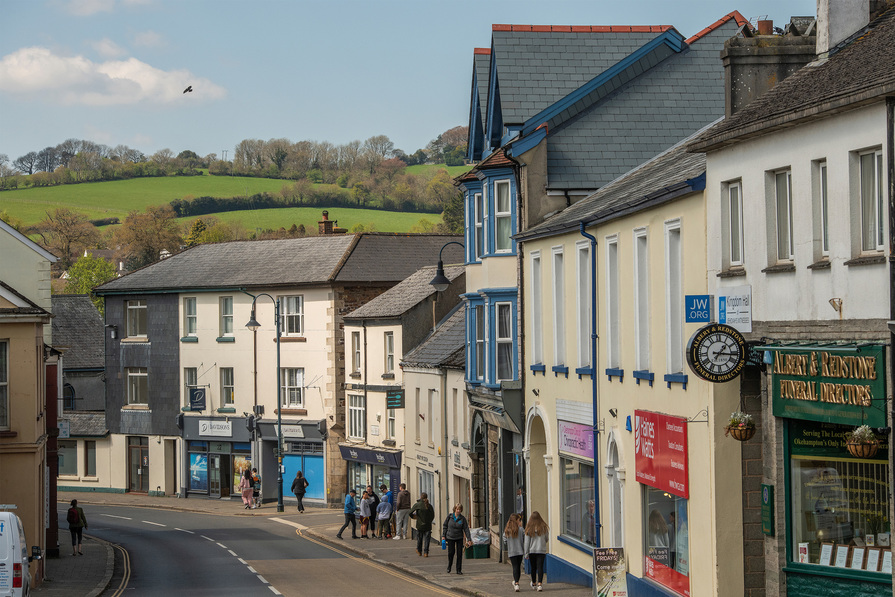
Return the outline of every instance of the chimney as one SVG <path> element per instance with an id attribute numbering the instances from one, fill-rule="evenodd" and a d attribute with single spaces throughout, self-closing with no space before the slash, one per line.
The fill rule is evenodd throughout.
<path id="1" fill-rule="evenodd" d="M 328 215 L 328 211 L 324 210 L 322 213 L 322 220 L 318 221 L 318 234 L 323 235 L 329 235 L 333 234 L 333 227 L 336 222 L 329 220 Z"/>
<path id="2" fill-rule="evenodd" d="M 870 21 L 871 0 L 817 0 L 817 27 L 816 52 L 819 57 L 826 57 L 831 49 L 868 25 Z M 873 0 L 874 5 L 879 4 Z"/>
<path id="3" fill-rule="evenodd" d="M 782 35 L 775 35 L 773 21 L 758 21 L 758 31 L 751 30 L 747 24 L 735 37 L 726 41 L 721 56 L 725 72 L 725 116 L 729 117 L 766 92 L 787 77 L 815 58 L 815 43 L 814 28 L 809 25 L 814 19 L 803 17 L 793 17 Z"/>

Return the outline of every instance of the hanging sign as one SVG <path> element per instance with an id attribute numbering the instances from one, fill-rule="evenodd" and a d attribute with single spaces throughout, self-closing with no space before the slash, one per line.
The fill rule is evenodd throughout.
<path id="1" fill-rule="evenodd" d="M 190 388 L 189 392 L 190 410 L 193 411 L 201 411 L 206 409 L 206 388 Z"/>
<path id="2" fill-rule="evenodd" d="M 635 410 L 635 478 L 639 482 L 684 498 L 689 498 L 688 467 L 687 419 L 646 411 Z"/>
<path id="3" fill-rule="evenodd" d="M 386 391 L 386 408 L 391 409 L 401 409 L 405 408 L 405 395 L 403 389 L 394 389 Z"/>

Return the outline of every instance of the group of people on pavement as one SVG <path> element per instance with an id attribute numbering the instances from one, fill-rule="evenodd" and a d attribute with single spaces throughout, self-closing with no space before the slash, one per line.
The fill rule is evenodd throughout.
<path id="1" fill-rule="evenodd" d="M 435 514 L 434 508 L 429 501 L 427 493 L 423 492 L 413 506 L 409 506 L 411 497 L 403 482 L 395 498 L 384 484 L 380 488 L 384 493 L 381 501 L 370 486 L 366 487 L 358 504 L 356 489 L 351 489 L 345 497 L 344 508 L 345 521 L 335 537 L 343 539 L 342 534 L 350 524 L 352 528 L 352 539 L 367 538 L 367 529 L 378 519 L 379 537 L 388 536 L 391 529 L 391 516 L 394 508 L 395 518 L 394 540 L 406 538 L 408 518 L 415 521 L 417 533 L 416 551 L 420 557 L 428 557 Z M 504 531 L 503 536 L 512 566 L 514 591 L 518 592 L 523 560 L 529 560 L 532 588 L 541 592 L 548 544 L 548 526 L 536 510 L 530 516 L 527 525 L 523 525 L 523 516 L 518 513 L 511 514 Z M 462 575 L 463 550 L 473 545 L 469 524 L 463 513 L 463 505 L 458 503 L 444 520 L 441 534 L 442 548 L 447 550 L 447 572 Z M 361 535 L 357 536 L 357 511 L 361 515 Z"/>
<path id="2" fill-rule="evenodd" d="M 260 489 L 261 491 L 261 478 L 257 471 L 257 467 L 250 470 L 246 468 L 243 473 L 238 487 L 241 492 L 244 509 L 251 509 L 260 508 L 261 504 Z"/>

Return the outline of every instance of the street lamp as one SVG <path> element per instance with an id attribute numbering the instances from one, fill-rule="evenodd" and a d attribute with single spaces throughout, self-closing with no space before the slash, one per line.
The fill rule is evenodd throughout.
<path id="1" fill-rule="evenodd" d="M 255 303 L 259 297 L 266 296 L 274 302 L 275 308 L 276 348 L 276 377 L 277 399 L 277 435 L 278 439 L 277 448 L 277 512 L 284 512 L 283 493 L 283 470 L 282 461 L 283 457 L 282 408 L 280 374 L 280 348 L 281 344 L 280 301 L 265 292 L 256 296 L 246 293 L 253 297 L 250 319 L 246 326 L 249 330 L 256 332 L 262 325 L 256 320 Z"/>
<path id="2" fill-rule="evenodd" d="M 442 252 L 448 245 L 455 244 L 465 248 L 462 243 L 455 241 L 450 241 L 444 245 L 439 252 L 439 258 L 435 276 L 429 283 L 439 292 L 443 292 L 450 286 L 450 282 L 445 275 L 442 257 Z"/>

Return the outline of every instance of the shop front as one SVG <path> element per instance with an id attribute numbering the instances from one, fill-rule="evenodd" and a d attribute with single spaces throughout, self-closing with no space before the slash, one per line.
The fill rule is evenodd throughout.
<path id="1" fill-rule="evenodd" d="M 764 348 L 769 369 L 773 415 L 783 423 L 783 478 L 786 563 L 784 568 L 788 596 L 841 595 L 892 595 L 892 573 L 888 404 L 886 400 L 886 359 L 885 346 L 862 344 L 801 344 L 770 345 Z M 872 449 L 860 449 L 855 456 L 848 449 L 847 436 L 861 424 L 873 429 L 877 445 Z"/>
<path id="2" fill-rule="evenodd" d="M 321 421 L 282 421 L 283 449 L 283 484 L 284 500 L 292 499 L 291 488 L 292 482 L 298 471 L 302 471 L 303 475 L 308 481 L 307 491 L 304 498 L 308 503 L 324 502 L 326 494 L 325 440 Z M 269 501 L 275 499 L 277 491 L 277 458 L 276 453 L 278 433 L 278 425 L 276 421 L 265 421 L 256 424 L 260 464 L 259 468 L 262 478 L 262 500 Z"/>
<path id="3" fill-rule="evenodd" d="M 352 444 L 344 443 L 339 445 L 342 458 L 346 461 L 348 470 L 347 487 L 355 489 L 360 497 L 368 485 L 373 486 L 377 494 L 381 485 L 386 485 L 395 495 L 399 489 L 402 451 L 382 448 L 362 447 Z"/>
<path id="4" fill-rule="evenodd" d="M 186 491 L 181 491 L 182 496 L 207 496 L 213 498 L 221 498 L 239 495 L 239 478 L 243 471 L 252 467 L 251 434 L 242 419 L 231 419 L 224 417 L 183 417 L 183 432 L 184 452 L 186 460 L 184 470 L 188 471 L 188 478 L 186 482 Z"/>

